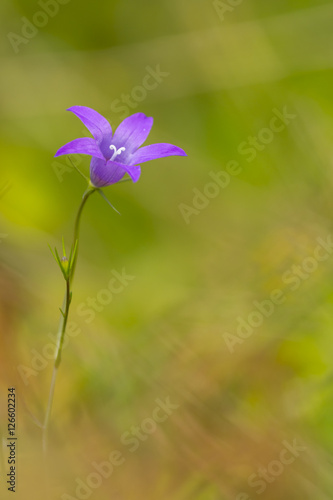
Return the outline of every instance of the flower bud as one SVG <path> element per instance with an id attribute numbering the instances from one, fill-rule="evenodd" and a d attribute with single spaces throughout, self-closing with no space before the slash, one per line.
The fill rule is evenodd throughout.
<path id="1" fill-rule="evenodd" d="M 64 257 L 61 258 L 61 266 L 65 274 L 67 274 L 69 263 L 69 262 L 68 258 L 64 256 Z"/>

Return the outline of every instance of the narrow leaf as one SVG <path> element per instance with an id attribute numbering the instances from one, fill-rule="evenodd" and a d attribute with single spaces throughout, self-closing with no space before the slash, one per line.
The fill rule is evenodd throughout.
<path id="1" fill-rule="evenodd" d="M 121 215 L 119 211 L 114 207 L 105 195 L 103 191 L 99 189 L 98 190 L 98 191 L 100 194 L 104 199 L 110 206 L 110 207 L 120 215 Z"/>
<path id="2" fill-rule="evenodd" d="M 69 159 L 74 169 L 89 183 L 89 178 L 84 175 L 78 168 L 72 160 L 70 156 L 71 155 L 68 155 L 68 159 Z"/>

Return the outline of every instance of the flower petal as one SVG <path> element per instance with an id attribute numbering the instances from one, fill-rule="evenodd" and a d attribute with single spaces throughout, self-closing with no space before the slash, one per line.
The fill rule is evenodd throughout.
<path id="1" fill-rule="evenodd" d="M 93 156 L 99 158 L 104 158 L 104 157 L 97 144 L 95 140 L 91 138 L 78 138 L 68 143 L 63 146 L 56 152 L 55 157 L 62 155 L 71 154 L 84 154 Z"/>
<path id="2" fill-rule="evenodd" d="M 84 124 L 92 134 L 96 140 L 106 158 L 110 157 L 109 147 L 111 143 L 112 137 L 112 129 L 110 123 L 104 117 L 94 110 L 88 107 L 82 106 L 73 106 L 67 109 L 72 112 L 81 119 Z"/>
<path id="3" fill-rule="evenodd" d="M 90 174 L 91 182 L 97 187 L 102 187 L 110 185 L 119 182 L 127 172 L 135 183 L 139 179 L 141 172 L 140 166 L 130 166 L 115 162 L 107 161 L 98 159 L 93 157 L 91 162 L 90 169 Z"/>
<path id="4" fill-rule="evenodd" d="M 135 152 L 132 158 L 133 163 L 139 164 L 148 161 L 155 159 L 174 155 L 183 156 L 187 156 L 187 154 L 180 148 L 171 144 L 165 143 L 157 143 L 140 148 L 139 150 Z"/>
<path id="5" fill-rule="evenodd" d="M 128 117 L 119 125 L 114 134 L 112 142 L 117 148 L 124 147 L 126 148 L 126 156 L 132 153 L 142 145 L 148 137 L 153 124 L 153 118 L 149 117 L 142 113 L 137 113 Z"/>

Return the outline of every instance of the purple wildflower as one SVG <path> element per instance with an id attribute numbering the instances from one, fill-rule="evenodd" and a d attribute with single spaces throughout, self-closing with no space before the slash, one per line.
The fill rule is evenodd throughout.
<path id="1" fill-rule="evenodd" d="M 174 155 L 187 156 L 185 152 L 180 148 L 171 144 L 161 143 L 140 147 L 146 141 L 153 124 L 153 118 L 149 117 L 142 113 L 137 113 L 128 117 L 119 125 L 114 134 L 108 121 L 101 115 L 93 109 L 82 106 L 72 106 L 69 110 L 79 117 L 95 138 L 79 138 L 68 143 L 58 150 L 55 156 L 70 154 L 84 154 L 92 156 L 90 168 L 90 175 L 91 183 L 96 187 L 103 187 L 119 182 L 127 172 L 134 182 L 138 181 L 141 173 L 140 163 L 163 157 Z"/>

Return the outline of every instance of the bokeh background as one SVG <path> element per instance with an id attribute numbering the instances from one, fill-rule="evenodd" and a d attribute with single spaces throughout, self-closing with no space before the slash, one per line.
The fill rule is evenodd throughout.
<path id="1" fill-rule="evenodd" d="M 179 500 L 329 499 L 333 497 L 332 369 L 333 347 L 333 257 L 332 253 L 333 121 L 333 2 L 325 0 L 243 0 L 238 1 L 170 0 L 48 1 L 3 0 L 0 5 L 1 47 L 0 100 L 1 111 L 0 288 L 0 430 L 2 438 L 0 481 L 0 498 L 11 498 L 6 490 L 7 387 L 15 386 L 18 399 L 18 499 Z M 62 235 L 70 246 L 74 217 L 86 184 L 64 157 L 54 160 L 54 152 L 65 143 L 88 132 L 74 115 L 64 111 L 72 105 L 91 106 L 109 119 L 114 129 L 126 115 L 139 111 L 155 118 L 147 143 L 171 142 L 185 149 L 189 158 L 171 157 L 144 164 L 138 184 L 124 183 L 105 189 L 105 193 L 122 215 L 116 214 L 97 193 L 91 197 L 83 213 L 79 260 L 73 292 L 71 336 L 63 353 L 52 414 L 49 455 L 43 459 L 39 422 L 43 420 L 52 370 L 52 339 L 56 333 L 64 283 L 47 245 L 60 247 Z M 92 463 L 105 462 L 116 449 L 125 460 L 103 479 Z M 103 293 L 115 271 L 132 277 L 112 299 Z M 212 187 L 211 171 L 221 177 L 233 160 L 239 166 L 227 185 Z M 167 401 L 174 406 L 164 423 L 149 421 L 160 401 Z M 258 317 L 258 303 L 269 300 L 273 290 L 280 290 L 281 304 L 265 303 L 268 313 Z M 272 119 L 278 112 L 292 115 L 280 129 L 272 132 Z M 136 449 L 125 443 L 137 426 L 142 428 Z M 73 159 L 87 175 L 89 168 L 89 157 Z M 324 261 L 316 258 L 319 242 L 327 247 Z M 99 311 L 84 314 L 89 300 L 95 300 Z M 238 332 L 240 321 L 257 323 Z M 161 72 L 155 82 L 147 77 L 150 71 Z"/>

